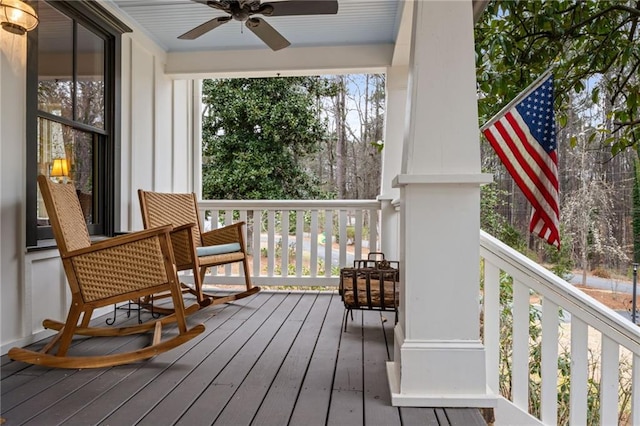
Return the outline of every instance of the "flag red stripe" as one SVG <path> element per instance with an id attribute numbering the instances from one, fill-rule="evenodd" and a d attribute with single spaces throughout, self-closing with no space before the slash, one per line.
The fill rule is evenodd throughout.
<path id="1" fill-rule="evenodd" d="M 536 181 L 541 189 L 546 189 L 549 195 L 553 201 L 549 203 L 554 205 L 557 197 L 557 179 L 555 175 L 557 171 L 557 165 L 553 160 L 535 140 L 532 144 L 528 138 L 532 136 L 529 133 L 525 134 L 522 126 L 526 127 L 517 111 L 513 111 L 504 117 L 505 121 L 500 120 L 505 125 L 505 129 L 509 134 L 509 138 L 504 135 L 505 143 L 509 143 L 509 149 L 518 160 L 520 164 L 529 166 L 527 173 L 535 185 Z M 543 179 L 550 174 L 555 177 L 553 180 Z"/>
<path id="2" fill-rule="evenodd" d="M 510 135 L 505 128 L 502 121 L 498 121 L 494 125 L 506 147 L 513 156 L 513 161 L 496 137 L 492 133 L 489 139 L 504 164 L 514 179 L 529 201 L 535 209 L 544 212 L 544 220 L 556 222 L 550 218 L 558 214 L 558 208 L 553 196 L 549 193 L 545 185 L 538 180 L 538 176 L 531 168 L 528 162 L 524 160 L 520 152 L 515 145 Z M 529 177 L 529 182 L 525 181 L 524 176 Z"/>
<path id="3" fill-rule="evenodd" d="M 541 211 L 544 211 L 538 200 L 529 189 L 529 188 L 524 182 L 520 174 L 518 174 L 515 168 L 505 153 L 495 139 L 491 133 L 487 134 L 485 133 L 497 154 L 515 181 L 534 208 L 539 216 Z M 551 222 L 551 218 L 545 213 L 545 217 Z"/>
<path id="4" fill-rule="evenodd" d="M 550 158 L 550 154 L 544 153 L 545 157 L 549 158 L 555 170 L 552 170 L 549 164 L 541 157 L 539 152 L 535 149 L 529 141 L 530 140 L 524 132 L 520 124 L 513 115 L 518 113 L 514 111 L 514 114 L 508 112 L 505 116 L 516 132 L 523 146 L 539 166 L 541 170 L 552 185 L 557 190 L 558 186 L 557 173 L 556 175 L 557 165 L 555 151 L 552 151 L 553 156 Z"/>
<path id="5" fill-rule="evenodd" d="M 534 211 L 531 218 L 530 227 L 530 232 L 534 232 L 542 238 L 547 240 L 551 244 L 559 247 L 559 233 L 555 227 L 549 227 L 540 216 L 536 211 Z"/>
<path id="6" fill-rule="evenodd" d="M 542 204 L 541 196 L 544 198 L 555 215 L 559 214 L 557 203 L 555 202 L 557 191 L 557 180 L 554 179 L 556 185 L 543 178 L 547 177 L 545 169 L 548 169 L 538 154 L 532 147 L 510 111 L 505 116 L 506 121 L 510 124 L 518 139 L 513 140 L 512 136 L 503 125 L 502 120 L 496 123 L 496 127 L 511 151 L 515 157 L 517 164 L 523 172 L 527 174 L 534 186 L 529 188 L 542 208 L 550 215 L 553 215 Z M 532 166 L 533 161 L 537 164 L 543 163 L 545 166 L 540 168 L 542 173 L 537 173 Z M 525 155 L 530 153 L 530 158 Z M 535 194 L 537 190 L 540 194 Z"/>

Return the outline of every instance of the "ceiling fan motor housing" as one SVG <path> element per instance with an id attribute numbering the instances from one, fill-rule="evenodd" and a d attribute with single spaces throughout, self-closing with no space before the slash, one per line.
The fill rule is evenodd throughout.
<path id="1" fill-rule="evenodd" d="M 228 16 L 218 16 L 206 22 L 179 36 L 178 39 L 193 40 L 233 19 L 242 22 L 257 36 L 274 51 L 279 50 L 290 45 L 289 41 L 263 19 L 252 15 L 277 16 L 312 15 L 323 14 L 336 14 L 338 10 L 338 0 L 285 0 L 274 3 L 263 3 L 259 0 L 192 0 L 195 2 L 203 4 L 228 14 Z"/>
<path id="2" fill-rule="evenodd" d="M 233 19 L 244 22 L 245 21 L 255 14 L 260 14 L 270 16 L 274 9 L 272 5 L 268 3 L 261 4 L 261 1 L 253 1 L 247 2 L 237 1 L 232 1 L 228 2 L 228 12 L 232 15 Z"/>

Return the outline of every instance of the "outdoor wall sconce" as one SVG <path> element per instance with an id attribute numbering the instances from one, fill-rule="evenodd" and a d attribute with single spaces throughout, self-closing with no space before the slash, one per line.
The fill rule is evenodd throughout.
<path id="1" fill-rule="evenodd" d="M 3 29 L 14 34 L 21 35 L 25 34 L 25 32 L 33 30 L 37 26 L 39 21 L 36 13 L 32 7 L 20 0 L 0 0 L 0 24 Z"/>
<path id="2" fill-rule="evenodd" d="M 50 177 L 54 178 L 58 178 L 59 183 L 65 180 L 63 179 L 69 176 L 67 160 L 63 158 L 57 158 L 53 160 L 50 175 Z"/>

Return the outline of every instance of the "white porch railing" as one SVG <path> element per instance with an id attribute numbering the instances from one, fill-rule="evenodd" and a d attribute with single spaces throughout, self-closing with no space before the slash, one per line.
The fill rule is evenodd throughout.
<path id="1" fill-rule="evenodd" d="M 280 201 L 266 200 L 224 200 L 210 201 L 199 201 L 200 214 L 206 229 L 213 229 L 240 220 L 246 222 L 245 237 L 249 252 L 253 284 L 264 286 L 337 286 L 341 267 L 352 265 L 354 259 L 366 258 L 369 251 L 377 251 L 379 242 L 379 220 L 380 202 L 373 200 L 284 200 Z M 236 267 L 227 266 L 214 269 L 204 282 L 214 284 L 243 284 L 244 280 Z"/>
<path id="2" fill-rule="evenodd" d="M 488 234 L 481 232 L 480 254 L 484 262 L 484 340 L 486 348 L 488 384 L 496 394 L 508 384 L 507 399 L 522 412 L 534 411 L 535 416 L 541 423 L 549 425 L 563 424 L 580 425 L 594 424 L 609 425 L 627 424 L 640 425 L 640 330 L 628 320 Z M 500 296 L 501 271 L 513 278 L 513 293 L 501 307 Z M 501 337 L 501 320 L 503 331 L 506 323 L 512 330 L 512 342 L 506 342 Z M 496 425 L 501 423 L 499 409 L 496 416 Z M 508 368 L 501 360 L 508 360 Z"/>
<path id="3" fill-rule="evenodd" d="M 481 231 L 480 252 L 484 274 L 483 311 L 483 336 L 486 349 L 488 385 L 497 395 L 506 390 L 505 404 L 498 404 L 496 424 L 508 423 L 516 418 L 531 424 L 555 425 L 559 423 L 616 425 L 621 418 L 629 424 L 640 424 L 640 330 L 629 321 L 495 238 Z M 220 200 L 199 202 L 205 229 L 211 229 L 239 220 L 247 222 L 245 239 L 250 250 L 253 282 L 262 286 L 337 286 L 339 269 L 379 248 L 380 203 L 376 201 L 343 200 L 313 201 L 305 200 L 259 201 Z M 212 284 L 244 284 L 237 269 L 226 266 L 215 269 L 205 280 Z M 513 293 L 501 299 L 501 281 L 508 275 L 513 281 Z M 506 342 L 501 335 L 506 326 L 511 330 L 512 339 Z M 506 405 L 511 412 L 507 418 L 500 408 Z"/>

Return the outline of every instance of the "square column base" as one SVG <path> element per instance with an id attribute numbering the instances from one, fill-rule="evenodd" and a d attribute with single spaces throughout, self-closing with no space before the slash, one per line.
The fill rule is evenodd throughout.
<path id="1" fill-rule="evenodd" d="M 430 407 L 455 407 L 496 408 L 498 398 L 486 387 L 486 367 L 484 346 L 478 341 L 405 341 L 401 326 L 397 325 L 394 332 L 396 338 L 394 361 L 387 363 L 387 369 L 392 405 L 397 406 Z"/>

